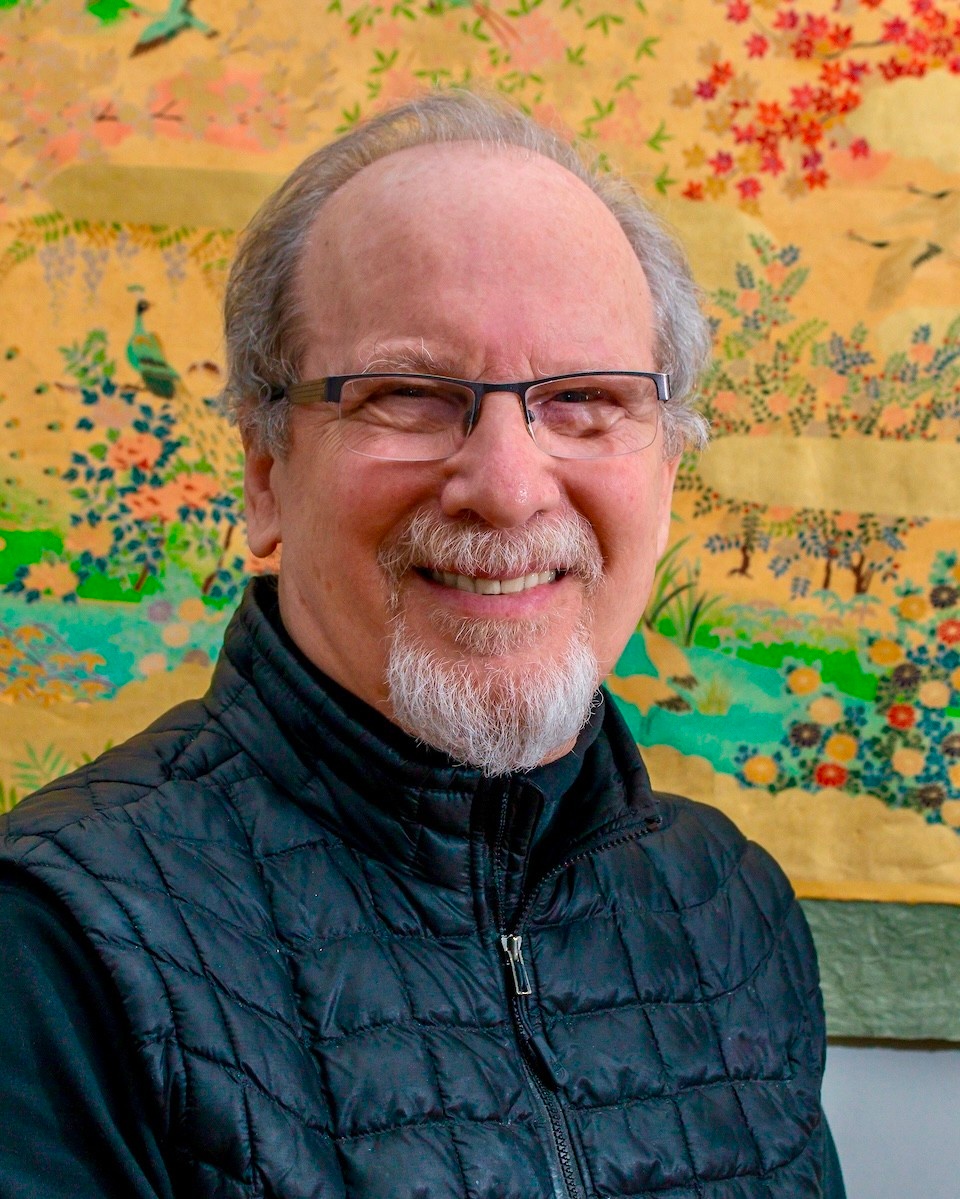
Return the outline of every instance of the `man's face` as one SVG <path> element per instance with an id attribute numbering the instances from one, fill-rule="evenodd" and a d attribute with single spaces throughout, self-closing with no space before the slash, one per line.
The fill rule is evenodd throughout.
<path id="1" fill-rule="evenodd" d="M 662 435 L 645 451 L 603 460 L 558 460 L 539 450 L 528 433 L 515 395 L 488 394 L 475 429 L 458 453 L 441 462 L 394 462 L 365 458 L 342 448 L 334 407 L 318 404 L 293 411 L 288 452 L 279 458 L 247 445 L 247 516 L 251 548 L 262 556 L 283 542 L 279 598 L 285 627 L 315 665 L 392 720 L 396 717 L 385 678 L 396 620 L 419 648 L 477 682 L 495 672 L 517 680 L 567 655 L 577 637 L 593 652 L 600 678 L 611 669 L 640 617 L 667 534 L 676 462 L 662 459 Z M 303 379 L 375 369 L 507 382 L 575 371 L 654 369 L 652 306 L 645 277 L 623 233 L 605 206 L 575 177 L 550 160 L 518 151 L 458 143 L 402 150 L 364 169 L 323 205 L 303 259 L 300 281 L 308 348 L 300 369 Z M 434 561 L 416 538 L 410 555 L 402 552 L 412 522 L 449 531 L 489 531 L 493 539 L 528 545 L 531 531 L 580 527 L 599 579 L 591 581 L 565 560 L 552 563 L 558 577 L 499 594 L 476 593 L 443 577 L 451 562 Z M 510 577 L 546 573 L 531 551 L 530 572 L 512 564 Z"/>

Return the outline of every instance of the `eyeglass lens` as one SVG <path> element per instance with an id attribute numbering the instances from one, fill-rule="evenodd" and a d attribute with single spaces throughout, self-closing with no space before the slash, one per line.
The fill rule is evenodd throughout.
<path id="1" fill-rule="evenodd" d="M 358 377 L 343 383 L 339 408 L 341 431 L 346 448 L 362 455 L 390 460 L 423 461 L 443 459 L 457 452 L 467 439 L 475 395 L 469 387 L 451 381 L 406 375 L 387 377 Z M 531 387 L 526 395 L 529 430 L 538 447 L 553 456 L 565 458 L 593 458 L 625 455 L 648 447 L 656 437 L 660 405 L 654 380 L 632 375 L 606 375 L 552 380 Z"/>

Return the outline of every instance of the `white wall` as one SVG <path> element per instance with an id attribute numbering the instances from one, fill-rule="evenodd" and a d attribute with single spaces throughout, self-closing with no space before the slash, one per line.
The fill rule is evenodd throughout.
<path id="1" fill-rule="evenodd" d="M 848 1199 L 960 1199 L 960 1048 L 926 1050 L 830 1045 L 822 1097 L 843 1167 Z"/>

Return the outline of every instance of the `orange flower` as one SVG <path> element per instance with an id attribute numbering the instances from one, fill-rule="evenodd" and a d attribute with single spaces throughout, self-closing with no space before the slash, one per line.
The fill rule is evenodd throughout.
<path id="1" fill-rule="evenodd" d="M 78 579 L 68 564 L 61 562 L 39 562 L 30 566 L 24 581 L 27 590 L 33 590 L 59 598 L 72 594 L 76 589 Z"/>
<path id="2" fill-rule="evenodd" d="M 186 507 L 199 510 L 203 508 L 209 501 L 219 493 L 220 487 L 214 475 L 203 472 L 178 474 L 168 486 L 179 496 L 177 507 Z"/>
<path id="3" fill-rule="evenodd" d="M 901 747 L 894 752 L 891 761 L 894 770 L 903 777 L 914 777 L 921 773 L 925 764 L 925 756 L 921 751 L 908 747 Z"/>
<path id="4" fill-rule="evenodd" d="M 811 718 L 818 723 L 828 726 L 836 724 L 841 718 L 843 714 L 843 708 L 837 700 L 829 696 L 822 696 L 811 702 L 808 709 Z"/>
<path id="5" fill-rule="evenodd" d="M 145 486 L 125 497 L 126 502 L 134 519 L 139 520 L 159 519 L 166 521 L 174 518 L 176 514 L 177 504 L 171 502 L 171 497 L 167 488 L 153 488 Z"/>
<path id="6" fill-rule="evenodd" d="M 821 684 L 821 676 L 817 671 L 809 667 L 800 667 L 791 671 L 787 680 L 788 687 L 795 694 L 800 695 L 809 694 L 816 690 Z"/>
<path id="7" fill-rule="evenodd" d="M 908 408 L 894 404 L 888 404 L 882 410 L 878 419 L 878 426 L 885 431 L 890 432 L 909 424 L 912 414 Z"/>
<path id="8" fill-rule="evenodd" d="M 122 435 L 107 451 L 106 460 L 108 464 L 118 470 L 122 470 L 137 467 L 143 470 L 149 470 L 158 459 L 162 451 L 162 442 L 152 434 L 135 432 Z"/>
<path id="9" fill-rule="evenodd" d="M 774 759 L 766 755 L 755 755 L 747 760 L 743 767 L 743 773 L 747 781 L 756 785 L 764 785 L 772 783 L 778 775 L 778 768 Z"/>
<path id="10" fill-rule="evenodd" d="M 929 680 L 921 685 L 918 692 L 919 702 L 927 708 L 938 709 L 946 708 L 950 704 L 951 688 L 946 682 L 939 680 Z"/>
<path id="11" fill-rule="evenodd" d="M 827 756 L 841 762 L 849 761 L 856 756 L 858 748 L 858 741 L 853 735 L 838 733 L 829 738 L 824 748 Z"/>
<path id="12" fill-rule="evenodd" d="M 922 619 L 927 613 L 929 609 L 927 602 L 921 595 L 908 595 L 902 599 L 898 606 L 898 612 L 903 619 L 912 621 Z"/>
<path id="13" fill-rule="evenodd" d="M 868 652 L 871 661 L 878 665 L 888 666 L 897 664 L 904 657 L 904 652 L 901 646 L 897 642 L 887 638 L 880 638 L 871 645 Z"/>
<path id="14" fill-rule="evenodd" d="M 67 534 L 65 541 L 65 547 L 70 553 L 80 554 L 84 552 L 89 552 L 95 557 L 102 557 L 108 554 L 112 546 L 112 534 L 111 527 L 104 522 L 95 526 L 84 524 L 72 527 Z"/>

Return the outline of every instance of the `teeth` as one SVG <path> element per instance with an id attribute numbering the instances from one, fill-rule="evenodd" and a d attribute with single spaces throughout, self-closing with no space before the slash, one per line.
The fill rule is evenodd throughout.
<path id="1" fill-rule="evenodd" d="M 430 571 L 429 575 L 435 581 L 452 588 L 467 592 L 486 595 L 515 594 L 539 585 L 553 582 L 557 576 L 557 571 L 548 571 L 528 574 L 524 576 L 510 579 L 497 579 L 475 578 L 460 575 L 445 571 Z"/>

